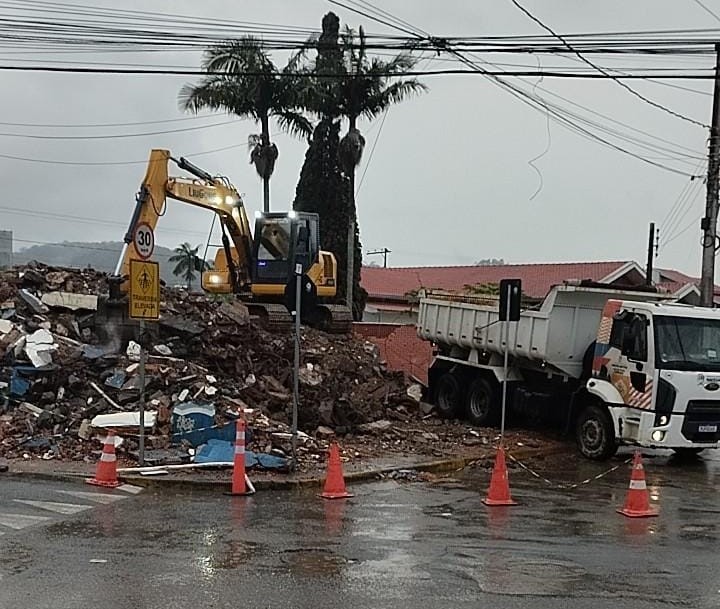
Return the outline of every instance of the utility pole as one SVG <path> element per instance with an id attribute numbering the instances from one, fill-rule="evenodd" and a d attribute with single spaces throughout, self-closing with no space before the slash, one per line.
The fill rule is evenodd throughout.
<path id="1" fill-rule="evenodd" d="M 716 54 L 716 60 L 712 114 L 709 143 L 706 208 L 705 215 L 701 221 L 701 228 L 703 232 L 702 247 L 701 294 L 701 306 L 712 307 L 714 302 L 715 268 L 715 261 L 717 234 L 718 200 L 718 193 L 720 173 L 720 42 L 715 46 Z"/>
<path id="2" fill-rule="evenodd" d="M 646 277 L 646 286 L 652 286 L 653 282 L 653 261 L 656 249 L 655 232 L 655 225 L 652 221 L 649 226 L 648 249 L 647 254 Z"/>
<path id="3" fill-rule="evenodd" d="M 382 248 L 382 249 L 367 252 L 367 255 L 383 255 L 383 268 L 387 268 L 387 255 L 392 251 L 386 248 Z"/>
<path id="4" fill-rule="evenodd" d="M 354 319 L 353 294 L 354 280 L 354 261 L 355 239 L 355 220 L 351 219 L 348 226 L 347 247 L 347 262 L 346 293 L 346 302 L 347 306 L 350 310 L 352 318 Z"/>

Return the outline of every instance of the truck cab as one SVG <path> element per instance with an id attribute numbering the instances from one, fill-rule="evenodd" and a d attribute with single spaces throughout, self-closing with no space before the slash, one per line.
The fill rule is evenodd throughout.
<path id="1" fill-rule="evenodd" d="M 631 302 L 611 299 L 607 301 L 602 313 L 594 353 L 591 378 L 587 382 L 587 390 L 607 407 L 616 441 L 654 448 L 672 448 L 678 451 L 697 452 L 705 448 L 716 448 L 720 439 L 720 311 L 679 304 Z M 602 430 L 598 426 L 603 422 L 591 420 L 579 423 L 578 434 L 586 434 L 585 440 L 591 447 L 593 438 L 600 443 Z"/>

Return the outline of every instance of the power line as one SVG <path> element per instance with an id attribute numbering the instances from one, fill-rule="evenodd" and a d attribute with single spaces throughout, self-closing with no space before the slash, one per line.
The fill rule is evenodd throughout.
<path id="1" fill-rule="evenodd" d="M 673 110 L 648 98 L 629 86 L 606 71 L 605 69 L 589 60 L 571 46 L 562 35 L 558 34 L 531 13 L 516 0 L 510 0 L 515 6 L 533 21 L 541 27 L 557 38 L 572 52 L 580 59 L 587 64 L 597 70 L 602 74 L 611 78 L 632 94 L 643 101 L 676 117 L 704 128 L 709 128 L 709 125 L 688 117 Z"/>
<path id="2" fill-rule="evenodd" d="M 195 126 L 170 130 L 159 131 L 138 133 L 113 134 L 95 135 L 49 135 L 9 133 L 0 133 L 0 137 L 14 137 L 28 139 L 57 140 L 84 140 L 107 139 L 115 139 L 152 136 L 194 131 L 213 127 L 224 126 L 241 122 L 236 119 L 234 120 L 226 121 L 205 125 Z"/>
<path id="3" fill-rule="evenodd" d="M 539 101 L 520 88 L 498 76 L 501 75 L 507 76 L 508 72 L 502 71 L 495 73 L 477 65 L 451 46 L 446 44 L 444 50 L 458 57 L 463 64 L 468 66 L 474 71 L 482 74 L 490 78 L 492 82 L 508 91 L 512 95 L 525 104 L 535 109 L 548 114 L 557 122 L 569 129 L 590 138 L 611 148 L 624 153 L 646 163 L 673 173 L 690 177 L 688 173 L 652 160 L 630 151 L 599 136 L 578 125 L 563 115 L 561 111 L 550 107 L 545 101 Z M 419 34 L 413 33 L 416 38 L 421 41 L 425 38 Z M 353 12 L 357 12 L 355 8 L 344 6 Z M 337 0 L 328 0 L 332 3 L 338 4 Z"/>
<path id="4" fill-rule="evenodd" d="M 147 159 L 132 161 L 110 161 L 106 162 L 100 161 L 89 162 L 71 161 L 32 158 L 16 156 L 12 155 L 0 154 L 0 158 L 11 160 L 35 163 L 57 165 L 82 166 L 114 166 L 147 164 Z M 236 144 L 210 150 L 186 154 L 185 157 L 192 157 L 205 155 L 248 146 L 244 143 L 242 144 Z"/>
<path id="5" fill-rule="evenodd" d="M 617 75 L 600 73 L 585 73 L 573 71 L 527 70 L 482 70 L 484 75 L 495 76 L 536 78 L 541 76 L 549 78 L 603 80 L 646 80 L 650 78 L 676 80 L 713 80 L 715 75 L 709 73 L 705 74 L 697 72 L 712 70 L 712 68 L 695 68 L 694 73 L 682 72 L 673 72 L 660 75 L 651 73 L 640 72 L 632 74 Z M 39 65 L 35 66 L 4 65 L 0 65 L 0 71 L 19 72 L 40 72 L 111 75 L 122 74 L 126 75 L 207 76 L 228 76 L 227 72 L 211 72 L 194 69 L 154 69 L 132 68 L 101 68 Z M 478 73 L 478 70 L 454 69 L 439 69 L 437 70 L 409 70 L 393 72 L 377 73 L 376 76 L 388 78 L 406 76 L 457 75 Z M 308 78 L 345 79 L 346 75 L 337 73 L 314 74 L 310 75 L 304 72 L 283 72 L 272 75 L 278 78 Z M 260 77 L 267 76 L 266 72 L 239 71 L 231 74 L 235 76 Z M 454 50 L 448 52 L 459 53 Z M 702 122 L 696 124 L 703 126 Z"/>
<path id="6" fill-rule="evenodd" d="M 694 2 L 707 12 L 709 14 L 715 18 L 716 20 L 720 22 L 720 16 L 709 8 L 700 0 L 694 0 Z"/>

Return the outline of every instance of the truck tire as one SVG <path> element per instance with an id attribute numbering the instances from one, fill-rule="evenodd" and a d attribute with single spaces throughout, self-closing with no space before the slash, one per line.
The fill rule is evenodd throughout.
<path id="1" fill-rule="evenodd" d="M 478 377 L 470 385 L 465 397 L 465 410 L 468 421 L 473 425 L 482 426 L 490 426 L 496 423 L 499 412 L 497 396 L 497 392 L 491 383 L 486 378 Z"/>
<path id="2" fill-rule="evenodd" d="M 580 452 L 586 458 L 594 460 L 606 460 L 610 458 L 616 453 L 618 446 L 615 438 L 613 424 L 607 411 L 599 405 L 593 404 L 586 407 L 578 416 L 575 429 L 577 445 Z"/>
<path id="3" fill-rule="evenodd" d="M 460 383 L 456 376 L 450 372 L 442 374 L 436 381 L 434 393 L 434 401 L 438 414 L 444 418 L 452 418 L 458 415 L 462 401 L 462 391 Z"/>

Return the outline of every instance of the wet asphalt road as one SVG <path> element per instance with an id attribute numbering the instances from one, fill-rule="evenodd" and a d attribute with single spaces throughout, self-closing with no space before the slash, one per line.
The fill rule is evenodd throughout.
<path id="1" fill-rule="evenodd" d="M 90 487 L 72 483 L 22 482 L 0 478 L 0 608 L 75 609 L 250 607 L 294 608 L 463 607 L 521 608 L 720 607 L 720 567 L 718 562 L 720 455 L 683 465 L 661 456 L 645 460 L 650 490 L 662 514 L 656 519 L 629 520 L 614 512 L 623 502 L 629 479 L 629 465 L 576 490 L 554 489 L 521 470 L 510 471 L 513 493 L 521 506 L 487 509 L 480 502 L 488 483 L 488 472 L 479 468 L 467 470 L 458 480 L 432 484 L 383 482 L 355 486 L 356 498 L 343 502 L 324 502 L 308 492 L 268 492 L 249 498 L 233 498 L 217 494 L 158 494 L 150 490 L 133 496 L 113 491 L 121 499 L 110 501 L 83 495 Z M 532 464 L 554 482 L 576 482 L 600 472 L 608 467 L 562 456 Z M 55 504 L 83 506 L 59 511 Z"/>

